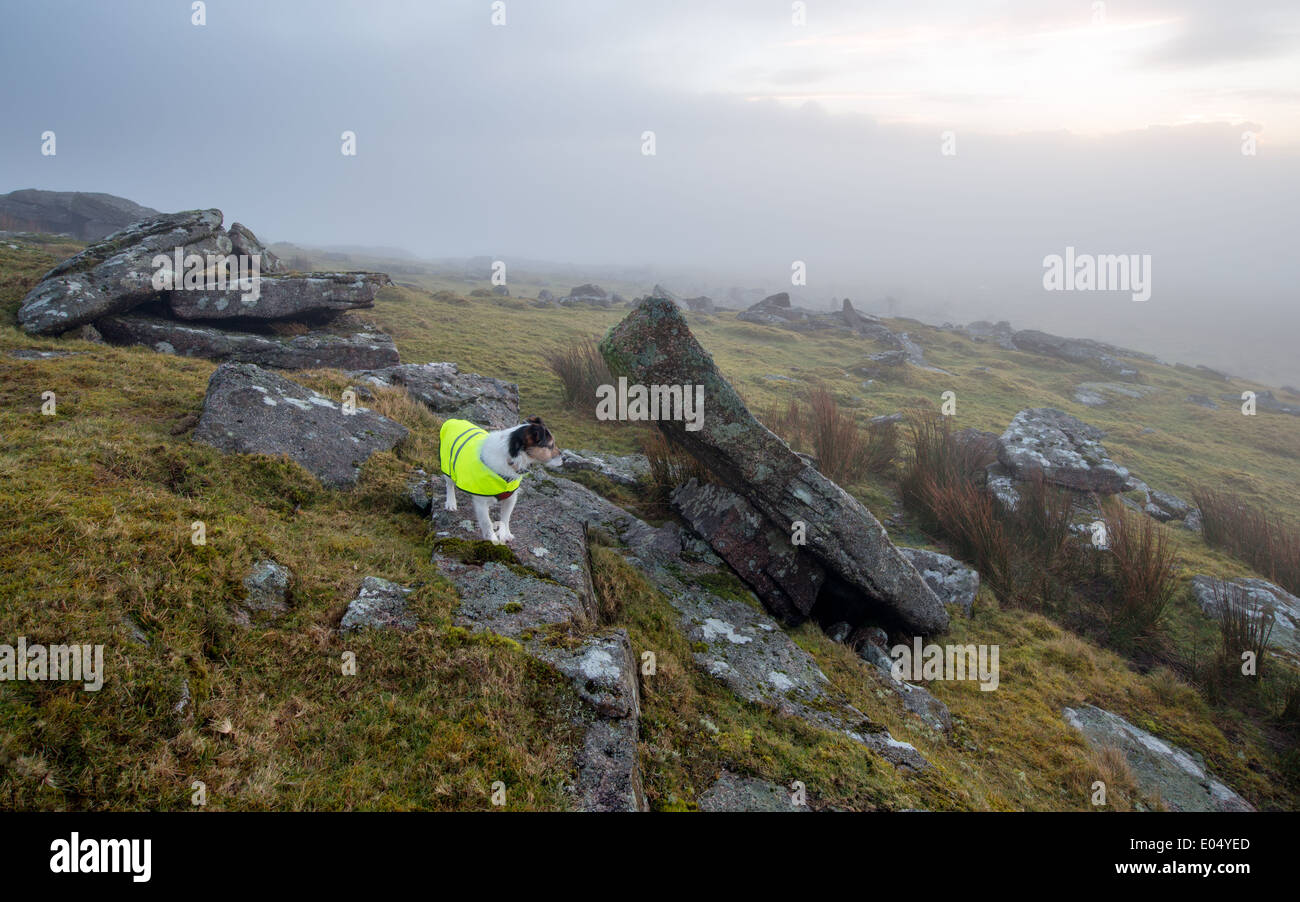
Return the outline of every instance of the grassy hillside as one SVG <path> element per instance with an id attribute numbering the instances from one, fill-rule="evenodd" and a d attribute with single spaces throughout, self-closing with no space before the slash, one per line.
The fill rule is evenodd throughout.
<path id="1" fill-rule="evenodd" d="M 0 683 L 0 799 L 15 808 L 188 808 L 195 779 L 206 784 L 209 808 L 488 808 L 491 782 L 506 781 L 510 809 L 566 808 L 579 703 L 565 682 L 506 640 L 470 635 L 450 625 L 455 595 L 433 570 L 426 521 L 405 506 L 402 480 L 412 464 L 436 470 L 437 419 L 400 394 L 382 392 L 373 405 L 413 430 L 407 443 L 371 459 L 353 491 L 326 491 L 295 464 L 268 458 L 224 455 L 188 440 L 214 364 L 131 349 L 28 337 L 13 327 L 16 303 L 42 273 L 76 246 L 0 242 L 0 519 L 2 641 L 104 643 L 109 677 L 98 694 L 55 683 Z M 931 685 L 956 718 L 953 738 L 946 743 L 904 712 L 853 653 L 808 625 L 793 635 L 854 704 L 934 762 L 933 772 L 906 779 L 860 746 L 740 701 L 696 668 L 669 605 L 611 548 L 593 549 L 596 580 L 639 651 L 655 649 L 661 675 L 645 684 L 640 758 L 652 807 L 688 809 L 724 766 L 784 783 L 803 780 L 814 805 L 849 809 L 1089 809 L 1088 786 L 1099 777 L 1110 782 L 1112 808 L 1159 807 L 1061 721 L 1063 705 L 1094 703 L 1205 756 L 1209 770 L 1260 807 L 1297 808 L 1297 766 L 1268 716 L 1221 701 L 1212 705 L 1167 666 L 1145 672 L 1034 611 L 1004 609 L 983 589 L 971 619 L 955 618 L 947 641 L 1002 645 L 1002 682 L 994 694 L 960 682 Z M 1022 407 L 1055 405 L 1103 428 L 1111 455 L 1156 488 L 1187 496 L 1196 482 L 1232 488 L 1278 512 L 1300 510 L 1300 418 L 1266 414 L 1247 418 L 1229 403 L 1212 412 L 1183 401 L 1188 393 L 1218 395 L 1258 387 L 1138 361 L 1156 395 L 1093 410 L 1072 401 L 1074 385 L 1101 378 L 1083 369 L 900 321 L 945 375 L 908 368 L 903 379 L 868 384 L 847 372 L 877 348 L 853 338 L 792 332 L 692 313 L 690 326 L 754 410 L 764 410 L 819 381 L 863 418 L 956 392 L 958 425 L 999 432 Z M 394 336 L 404 361 L 453 360 L 463 369 L 520 383 L 522 413 L 544 416 L 562 446 L 622 452 L 639 446 L 640 426 L 597 422 L 563 407 L 561 385 L 544 364 L 546 352 L 604 332 L 625 310 L 538 309 L 512 298 L 472 298 L 399 285 L 383 291 L 370 317 Z M 415 587 L 416 632 L 339 637 L 337 622 L 363 577 L 373 574 Z M 292 612 L 274 622 L 241 626 L 231 614 L 252 563 L 271 556 L 295 572 Z M 1248 568 L 1183 530 L 1171 530 L 1184 573 L 1249 574 Z M 1211 646 L 1216 629 L 1182 592 L 1166 626 L 1175 651 Z M 892 479 L 876 475 L 848 487 L 882 517 L 898 502 Z M 292 377 L 334 397 L 348 384 L 342 374 L 322 370 Z M 69 357 L 19 361 L 7 353 L 18 347 L 76 351 Z M 42 392 L 55 392 L 57 415 L 41 415 Z M 206 523 L 207 545 L 190 543 L 194 521 Z M 907 529 L 894 537 L 908 544 L 929 543 L 928 537 Z M 340 672 L 346 650 L 357 655 L 357 676 Z M 722 574 L 719 590 L 745 595 L 733 577 Z"/>

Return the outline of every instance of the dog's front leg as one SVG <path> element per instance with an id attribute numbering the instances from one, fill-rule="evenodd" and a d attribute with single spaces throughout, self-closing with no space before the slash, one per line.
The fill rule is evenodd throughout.
<path id="1" fill-rule="evenodd" d="M 455 493 L 455 486 L 451 478 L 444 474 L 444 478 L 446 493 L 445 510 L 450 511 L 457 511 L 457 503 Z"/>
<path id="2" fill-rule="evenodd" d="M 474 512 L 483 538 L 495 544 L 501 544 L 493 529 L 489 513 L 490 498 L 475 495 L 472 496 Z"/>
<path id="3" fill-rule="evenodd" d="M 501 501 L 500 508 L 500 519 L 497 530 L 497 537 L 502 542 L 506 542 L 511 541 L 514 537 L 510 530 L 510 519 L 518 496 L 516 492 Z"/>

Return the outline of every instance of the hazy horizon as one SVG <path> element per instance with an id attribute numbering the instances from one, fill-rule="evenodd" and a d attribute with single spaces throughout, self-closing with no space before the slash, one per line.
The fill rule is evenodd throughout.
<path id="1" fill-rule="evenodd" d="M 0 147 L 4 191 L 27 188 L 110 192 L 161 210 L 216 206 L 270 242 L 403 248 L 422 259 L 481 255 L 714 273 L 719 283 L 782 291 L 797 260 L 807 265 L 807 285 L 791 289 L 822 304 L 846 295 L 868 310 L 885 294 L 899 299 L 899 314 L 937 320 L 1009 319 L 1016 325 L 1104 339 L 1277 384 L 1300 381 L 1292 337 L 1300 333 L 1295 198 L 1300 196 L 1300 13 L 1293 4 L 1133 3 L 1038 3 L 806 3 L 806 24 L 793 24 L 791 3 L 505 3 L 506 24 L 492 25 L 493 3 L 256 4 L 213 0 L 204 26 L 192 25 L 190 5 L 49 3 L 11 8 L 0 42 L 0 67 L 14 85 Z M 1081 254 L 1151 255 L 1152 297 L 1135 303 L 1128 292 L 1050 292 L 1043 289 L 1043 258 L 1071 247 Z M 356 133 L 356 156 L 339 152 L 345 130 Z M 46 130 L 57 133 L 57 155 L 41 155 Z M 645 131 L 654 131 L 655 155 L 642 154 Z"/>

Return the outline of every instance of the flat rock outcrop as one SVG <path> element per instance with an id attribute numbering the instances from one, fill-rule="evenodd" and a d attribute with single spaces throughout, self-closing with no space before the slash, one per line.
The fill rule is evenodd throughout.
<path id="1" fill-rule="evenodd" d="M 998 460 L 1017 479 L 1025 480 L 1040 472 L 1047 481 L 1075 490 L 1111 494 L 1123 491 L 1129 472 L 1111 460 L 1100 440 L 1105 435 L 1101 430 L 1055 408 L 1034 408 L 1019 411 L 998 440 Z"/>
<path id="2" fill-rule="evenodd" d="M 221 229 L 222 217 L 220 210 L 211 209 L 169 214 L 138 222 L 97 242 L 50 270 L 25 297 L 18 312 L 18 322 L 25 331 L 34 334 L 58 334 L 110 314 L 123 312 L 155 297 L 153 259 L 159 255 L 170 256 L 177 247 L 191 248 L 194 253 L 229 254 L 232 247 L 229 239 Z"/>
<path id="3" fill-rule="evenodd" d="M 1146 794 L 1158 797 L 1173 811 L 1254 811 L 1253 806 L 1207 771 L 1202 759 L 1137 727 L 1119 715 L 1090 705 L 1073 709 L 1067 707 L 1062 714 L 1066 722 L 1083 733 L 1089 744 L 1095 747 L 1114 747 L 1121 751 L 1140 789 Z"/>
<path id="4" fill-rule="evenodd" d="M 807 544 L 798 547 L 844 584 L 843 598 L 858 609 L 862 620 L 874 615 L 917 633 L 941 633 L 948 625 L 948 615 L 937 597 L 889 539 L 880 523 L 862 504 L 791 451 L 790 447 L 756 420 L 695 339 L 678 308 L 667 300 L 651 298 L 641 303 L 600 342 L 600 350 L 614 373 L 644 385 L 703 385 L 706 405 L 699 431 L 687 431 L 681 422 L 661 421 L 657 425 L 668 438 L 694 456 L 717 479 L 759 511 L 776 530 L 791 534 L 797 523 L 805 524 Z"/>
<path id="5" fill-rule="evenodd" d="M 807 812 L 811 810 L 805 805 L 795 804 L 792 795 L 786 788 L 762 779 L 740 776 L 725 770 L 714 783 L 696 799 L 700 812 Z"/>
<path id="6" fill-rule="evenodd" d="M 105 317 L 97 321 L 98 330 L 111 343 L 121 345 L 143 345 L 162 353 L 216 360 L 254 363 L 260 366 L 282 369 L 328 368 L 349 369 L 385 368 L 396 365 L 400 357 L 391 337 L 380 332 L 360 331 L 341 334 L 322 330 L 294 336 L 228 330 L 207 325 L 191 324 L 135 312 Z"/>
<path id="7" fill-rule="evenodd" d="M 532 654 L 531 636 L 542 634 L 548 625 L 558 623 L 590 624 L 595 621 L 594 601 L 580 595 L 591 585 L 590 562 L 585 543 L 589 530 L 598 529 L 628 545 L 630 559 L 668 599 L 680 616 L 680 628 L 696 644 L 695 663 L 742 698 L 852 738 L 896 765 L 920 770 L 928 765 L 913 745 L 894 740 L 880 724 L 874 724 L 834 691 L 810 654 L 801 649 L 760 606 L 719 597 L 696 582 L 696 577 L 717 572 L 718 559 L 707 560 L 685 546 L 694 544 L 674 523 L 654 528 L 572 480 L 539 472 L 526 477 L 512 521 L 513 549 L 521 568 L 500 563 L 466 564 L 435 551 L 435 566 L 457 586 L 461 596 L 457 624 L 522 638 Z M 464 540 L 478 537 L 473 522 L 435 507 L 433 524 L 439 536 Z M 628 731 L 615 729 L 609 734 L 616 737 Z M 580 649 L 572 654 L 580 660 L 586 656 Z"/>
<path id="8" fill-rule="evenodd" d="M 182 320 L 215 320 L 219 319 L 268 320 L 316 317 L 372 307 L 379 288 L 392 283 L 384 273 L 355 272 L 351 273 L 315 273 L 297 276 L 262 275 L 258 281 L 258 291 L 254 292 L 236 287 L 223 290 L 171 290 L 163 293 L 172 314 Z"/>
<path id="9" fill-rule="evenodd" d="M 423 364 L 406 364 L 354 372 L 348 374 L 366 384 L 386 387 L 400 385 L 415 399 L 440 416 L 446 418 L 463 418 L 489 429 L 507 428 L 519 424 L 519 397 L 517 385 L 493 378 L 470 373 L 461 373 L 456 364 L 448 362 L 432 362 Z"/>
<path id="10" fill-rule="evenodd" d="M 198 425 L 192 439 L 226 452 L 289 456 L 329 487 L 344 487 L 354 484 L 365 461 L 375 452 L 390 449 L 409 434 L 406 428 L 368 409 L 358 407 L 353 414 L 345 414 L 340 404 L 277 374 L 248 363 L 222 363 L 211 376 Z"/>
<path id="11" fill-rule="evenodd" d="M 384 368 L 400 362 L 392 339 L 369 328 L 354 327 L 341 313 L 372 306 L 378 288 L 392 282 L 383 272 L 286 274 L 283 264 L 242 223 L 223 229 L 221 210 L 211 209 L 156 216 L 133 224 L 93 244 L 48 272 L 24 299 L 18 313 L 19 324 L 28 332 L 83 337 L 88 328 L 115 344 L 139 344 L 164 352 L 217 360 L 232 360 L 285 369 L 316 367 Z M 281 338 L 272 329 L 285 323 L 309 323 L 307 334 Z"/>

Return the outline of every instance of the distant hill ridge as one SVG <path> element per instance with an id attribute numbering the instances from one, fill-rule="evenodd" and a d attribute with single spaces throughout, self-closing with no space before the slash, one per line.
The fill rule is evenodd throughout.
<path id="1" fill-rule="evenodd" d="M 0 229 L 66 234 L 84 241 L 99 240 L 135 222 L 159 216 L 160 212 L 127 199 L 106 193 L 65 192 L 23 188 L 0 196 Z"/>

